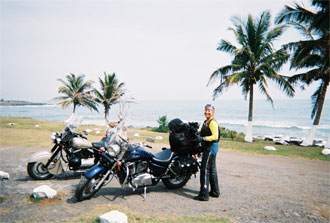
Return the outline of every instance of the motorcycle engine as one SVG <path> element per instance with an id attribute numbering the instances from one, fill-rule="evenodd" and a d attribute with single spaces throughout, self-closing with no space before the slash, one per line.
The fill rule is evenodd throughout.
<path id="1" fill-rule="evenodd" d="M 146 162 L 142 162 L 138 163 L 135 163 L 131 165 L 130 166 L 130 175 L 132 176 L 131 183 L 134 187 L 147 186 L 152 185 L 153 183 L 153 176 L 149 173 L 148 172 L 148 163 Z"/>
<path id="2" fill-rule="evenodd" d="M 79 168 L 81 165 L 81 159 L 77 157 L 74 156 L 70 158 L 69 161 L 69 166 L 70 170 L 74 170 Z"/>

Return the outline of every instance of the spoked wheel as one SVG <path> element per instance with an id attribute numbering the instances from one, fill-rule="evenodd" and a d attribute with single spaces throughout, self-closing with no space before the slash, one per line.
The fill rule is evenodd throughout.
<path id="1" fill-rule="evenodd" d="M 162 181 L 167 188 L 172 189 L 177 189 L 181 188 L 189 181 L 190 177 L 190 175 L 185 175 L 187 176 L 177 176 L 175 177 L 162 179 Z"/>
<path id="2" fill-rule="evenodd" d="M 78 201 L 82 201 L 88 199 L 89 199 L 103 186 L 98 186 L 101 180 L 103 175 L 97 175 L 90 179 L 89 179 L 84 176 L 82 176 L 79 184 L 77 187 L 75 194 L 76 198 Z"/>
<path id="3" fill-rule="evenodd" d="M 28 163 L 27 170 L 28 173 L 30 177 L 36 180 L 45 180 L 51 178 L 53 175 L 46 169 L 44 164 L 41 162 L 31 162 L 33 163 Z"/>

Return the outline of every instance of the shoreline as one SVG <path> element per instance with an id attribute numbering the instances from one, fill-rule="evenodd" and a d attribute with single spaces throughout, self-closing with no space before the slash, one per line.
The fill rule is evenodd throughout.
<path id="1" fill-rule="evenodd" d="M 25 101 L 13 100 L 1 100 L 0 102 L 0 106 L 19 106 L 34 105 L 49 105 L 46 103 L 37 103 Z"/>

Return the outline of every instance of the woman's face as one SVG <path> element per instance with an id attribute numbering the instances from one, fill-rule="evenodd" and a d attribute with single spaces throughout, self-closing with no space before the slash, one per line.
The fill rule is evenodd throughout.
<path id="1" fill-rule="evenodd" d="M 205 108 L 204 114 L 207 120 L 208 119 L 209 119 L 213 117 L 214 112 L 212 110 L 206 109 Z"/>

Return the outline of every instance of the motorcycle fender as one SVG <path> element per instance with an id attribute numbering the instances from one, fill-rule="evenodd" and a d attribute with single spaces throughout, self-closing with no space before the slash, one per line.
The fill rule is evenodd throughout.
<path id="1" fill-rule="evenodd" d="M 46 165 L 46 164 L 51 157 L 52 153 L 51 153 L 48 151 L 40 151 L 36 153 L 35 153 L 29 157 L 28 163 L 39 162 L 40 162 Z M 54 174 L 59 174 L 63 173 L 63 169 L 60 164 L 60 161 L 59 161 L 55 163 L 52 162 L 49 166 L 48 169 L 49 173 Z"/>
<path id="2" fill-rule="evenodd" d="M 105 166 L 99 164 L 92 167 L 92 168 L 85 172 L 85 177 L 89 179 L 93 178 L 93 177 L 99 173 L 104 171 L 105 170 Z"/>
<path id="3" fill-rule="evenodd" d="M 51 156 L 53 154 L 48 151 L 40 151 L 38 152 L 37 152 L 30 156 L 28 160 L 28 163 L 37 162 L 41 162 L 45 165 Z"/>

